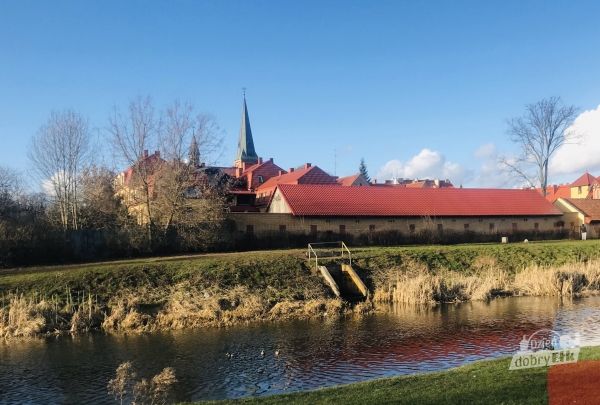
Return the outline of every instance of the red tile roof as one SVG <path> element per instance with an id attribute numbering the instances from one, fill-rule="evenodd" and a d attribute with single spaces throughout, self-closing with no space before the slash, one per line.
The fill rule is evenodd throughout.
<path id="1" fill-rule="evenodd" d="M 546 188 L 546 199 L 551 202 L 555 201 L 559 198 L 569 198 L 571 194 L 571 185 L 551 185 Z M 541 195 L 541 188 L 536 189 Z"/>
<path id="2" fill-rule="evenodd" d="M 586 186 L 592 185 L 594 184 L 598 184 L 598 179 L 591 175 L 590 173 L 586 172 L 571 184 L 571 187 Z"/>
<path id="3" fill-rule="evenodd" d="M 573 206 L 582 213 L 584 214 L 586 223 L 589 223 L 593 221 L 600 221 L 600 200 L 586 199 L 577 199 L 565 198 L 566 201 Z"/>
<path id="4" fill-rule="evenodd" d="M 283 169 L 274 163 L 272 159 L 270 159 L 263 162 L 255 164 L 246 168 L 246 169 L 241 175 L 241 177 L 245 177 L 247 182 L 248 188 L 255 191 L 258 187 L 266 182 L 271 178 L 278 176 L 280 172 L 284 172 Z M 263 183 L 260 182 L 259 177 L 262 175 Z"/>
<path id="5" fill-rule="evenodd" d="M 370 185 L 368 181 L 359 173 L 353 175 L 339 178 L 336 180 L 339 185 L 346 186 L 368 186 Z"/>
<path id="6" fill-rule="evenodd" d="M 278 187 L 294 215 L 311 216 L 526 216 L 561 215 L 561 212 L 534 190 L 490 189 L 433 188 L 419 189 L 399 187 L 349 187 L 325 185 L 290 185 L 282 184 Z"/>
<path id="7" fill-rule="evenodd" d="M 357 179 L 360 175 L 361 174 L 357 174 L 353 175 L 339 178 L 337 179 L 337 183 L 342 186 L 352 186 L 352 185 Z"/>
<path id="8" fill-rule="evenodd" d="M 309 166 L 307 165 L 290 172 L 277 176 L 271 178 L 257 188 L 257 192 L 262 193 L 272 191 L 280 184 L 337 184 L 335 177 L 331 176 L 317 166 Z"/>

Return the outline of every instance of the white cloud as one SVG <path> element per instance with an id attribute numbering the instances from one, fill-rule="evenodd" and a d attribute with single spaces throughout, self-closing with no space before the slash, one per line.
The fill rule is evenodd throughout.
<path id="1" fill-rule="evenodd" d="M 550 171 L 552 175 L 571 175 L 580 174 L 586 170 L 593 171 L 600 171 L 600 105 L 595 109 L 585 111 L 578 116 L 569 130 L 574 132 L 578 136 L 577 142 L 563 145 L 555 154 L 550 165 Z"/>
<path id="2" fill-rule="evenodd" d="M 481 146 L 474 152 L 474 156 L 479 162 L 479 166 L 474 175 L 467 184 L 470 187 L 493 188 L 512 188 L 518 186 L 519 181 L 507 171 L 505 166 L 501 163 L 496 146 L 492 143 L 488 143 Z"/>
<path id="3" fill-rule="evenodd" d="M 418 178 L 441 179 L 449 179 L 456 184 L 462 184 L 468 174 L 466 169 L 461 165 L 457 163 L 448 161 L 442 153 L 425 148 L 406 162 L 398 160 L 391 160 L 381 167 L 377 175 L 377 179 L 382 181 L 396 177 L 401 178 L 414 179 Z"/>
<path id="4" fill-rule="evenodd" d="M 488 143 L 481 146 L 476 150 L 474 154 L 476 158 L 483 159 L 493 157 L 493 158 L 497 158 L 497 153 L 495 144 L 491 143 Z"/>

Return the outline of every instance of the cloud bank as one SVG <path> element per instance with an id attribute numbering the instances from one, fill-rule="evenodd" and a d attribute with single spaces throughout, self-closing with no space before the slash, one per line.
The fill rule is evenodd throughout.
<path id="1" fill-rule="evenodd" d="M 550 163 L 550 173 L 557 176 L 566 175 L 573 175 L 580 174 L 587 170 L 591 172 L 600 172 L 600 105 L 595 109 L 585 111 L 578 116 L 569 130 L 576 134 L 578 139 L 573 143 L 563 145 L 555 154 Z"/>
<path id="2" fill-rule="evenodd" d="M 456 184 L 461 184 L 466 177 L 467 171 L 462 165 L 447 160 L 441 152 L 426 148 L 405 162 L 396 159 L 386 162 L 380 169 L 376 177 L 380 181 L 395 178 L 419 179 L 426 178 L 449 179 Z"/>

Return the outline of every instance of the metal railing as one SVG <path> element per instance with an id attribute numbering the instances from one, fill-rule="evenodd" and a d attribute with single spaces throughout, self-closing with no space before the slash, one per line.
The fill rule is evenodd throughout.
<path id="1" fill-rule="evenodd" d="M 342 240 L 337 242 L 330 242 L 310 243 L 308 244 L 307 255 L 309 261 L 313 261 L 312 260 L 314 256 L 315 268 L 318 271 L 319 263 L 319 258 L 340 258 L 343 262 L 347 258 L 349 266 L 352 266 L 352 260 L 351 253 L 349 249 L 346 244 Z M 323 254 L 319 257 L 316 250 L 324 250 Z M 331 245 L 331 250 L 326 248 Z"/>

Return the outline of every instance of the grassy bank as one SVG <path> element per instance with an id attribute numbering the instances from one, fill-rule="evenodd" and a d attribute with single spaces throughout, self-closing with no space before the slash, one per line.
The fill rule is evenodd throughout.
<path id="1" fill-rule="evenodd" d="M 220 404 L 335 404 L 375 404 L 384 403 L 407 404 L 548 404 L 547 385 L 547 368 L 539 368 L 509 371 L 510 358 L 500 360 L 482 361 L 447 371 L 383 379 L 299 393 L 258 398 L 216 402 Z M 600 360 L 600 347 L 582 349 L 579 361 Z"/>
<path id="2" fill-rule="evenodd" d="M 0 277 L 0 335 L 31 335 L 56 331 L 84 331 L 95 328 L 118 332 L 228 325 L 244 322 L 343 314 L 349 310 L 346 305 L 333 298 L 319 277 L 311 273 L 303 250 L 282 250 L 149 259 L 79 265 L 1 270 Z M 538 285 L 526 286 L 528 280 L 542 280 L 546 283 L 562 282 L 562 292 L 571 293 L 600 287 L 600 283 L 592 280 L 598 266 L 595 260 L 600 258 L 600 241 L 565 241 L 502 245 L 495 244 L 382 248 L 364 248 L 352 250 L 354 266 L 380 300 L 416 302 L 445 301 L 486 298 L 495 291 L 515 287 L 507 284 L 521 278 L 519 292 L 534 295 L 556 295 L 552 286 L 545 289 Z M 476 291 L 483 279 L 488 280 L 486 291 Z M 559 266 L 577 263 L 568 271 L 560 270 Z M 586 271 L 580 276 L 575 275 L 587 263 Z M 579 290 L 569 290 L 569 285 L 576 285 Z M 415 280 L 425 280 L 421 283 L 409 284 Z M 550 274 L 547 280 L 539 274 Z"/>

